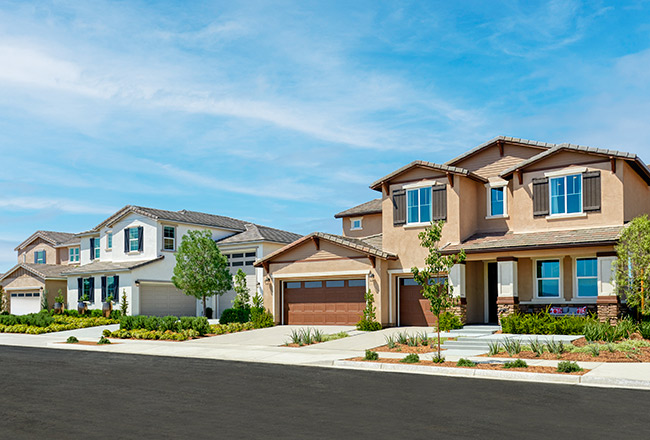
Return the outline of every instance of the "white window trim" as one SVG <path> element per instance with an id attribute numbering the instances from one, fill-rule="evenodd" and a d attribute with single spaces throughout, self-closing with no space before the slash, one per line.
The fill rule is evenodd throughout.
<path id="1" fill-rule="evenodd" d="M 166 252 L 175 252 L 177 249 L 176 245 L 177 241 L 176 236 L 177 238 L 177 227 L 172 225 L 162 225 L 162 247 L 161 251 Z M 164 232 L 166 227 L 174 229 L 173 248 L 171 249 L 166 249 L 165 246 L 165 242 L 166 238 Z"/>
<path id="2" fill-rule="evenodd" d="M 508 205 L 507 201 L 508 197 L 508 182 L 490 182 L 485 184 L 486 190 L 486 219 L 505 219 L 509 218 L 508 211 Z M 491 211 L 491 188 L 503 188 L 503 201 L 504 213 L 500 215 L 490 215 Z"/>
<path id="3" fill-rule="evenodd" d="M 533 259 L 532 275 L 533 279 L 534 302 L 540 303 L 549 302 L 547 303 L 565 302 L 563 285 L 564 281 L 563 265 L 563 257 L 552 257 L 550 256 L 548 257 Z M 553 297 L 542 297 L 538 296 L 537 262 L 540 261 L 551 261 L 553 260 L 558 260 L 559 264 L 559 296 Z"/>
<path id="4" fill-rule="evenodd" d="M 586 213 L 583 210 L 583 180 L 582 173 L 583 171 L 579 173 L 574 171 L 569 173 L 549 176 L 548 187 L 549 215 L 545 218 L 550 220 L 557 219 L 566 218 L 587 217 Z M 573 213 L 566 213 L 568 200 L 566 189 L 566 176 L 579 175 L 581 184 L 580 185 L 580 211 Z M 552 190 L 551 179 L 556 178 L 562 178 L 563 176 L 565 179 L 565 192 L 564 196 L 565 200 L 565 212 L 563 213 L 551 214 L 552 207 Z M 582 170 L 586 170 L 586 168 L 579 168 Z"/>
<path id="5" fill-rule="evenodd" d="M 576 168 L 571 168 L 562 170 L 547 172 L 543 173 L 545 177 L 559 177 L 571 175 L 576 174 L 581 174 L 587 171 L 587 167 L 574 167 Z"/>
<path id="6" fill-rule="evenodd" d="M 137 248 L 138 247 L 137 245 L 140 238 L 139 235 L 139 230 L 137 226 L 135 227 L 130 227 L 129 230 L 129 234 L 128 247 L 129 251 L 128 254 L 133 254 L 140 253 L 140 252 Z M 134 229 L 138 231 L 137 236 L 136 238 L 131 238 L 131 230 Z M 136 249 L 134 251 L 132 248 L 131 244 L 134 239 L 136 243 Z"/>
<path id="7" fill-rule="evenodd" d="M 598 262 L 598 258 L 594 255 L 584 255 L 580 256 L 573 256 L 573 270 L 574 274 L 573 279 L 573 292 L 572 301 L 579 302 L 583 302 L 587 303 L 591 302 L 595 303 L 597 301 L 598 291 L 596 296 L 579 296 L 578 284 L 577 265 L 577 259 L 596 259 L 597 263 L 597 270 L 596 274 L 597 286 L 598 286 L 599 275 L 600 269 Z M 581 277 L 584 278 L 594 278 L 592 277 Z"/>
<path id="8" fill-rule="evenodd" d="M 108 246 L 109 241 L 108 236 L 109 238 L 109 233 L 112 237 L 112 231 L 107 231 L 105 235 L 106 237 L 106 244 L 105 251 L 112 251 L 112 244 L 111 242 L 111 247 Z"/>
<path id="9" fill-rule="evenodd" d="M 421 194 L 419 190 L 423 188 L 430 188 L 430 204 L 429 213 L 431 220 L 433 216 L 433 186 L 429 185 L 421 185 L 413 187 L 406 189 L 406 222 L 403 228 L 415 227 L 430 226 L 432 221 L 426 222 L 408 222 L 408 212 L 409 208 L 408 203 L 408 192 L 412 190 L 418 190 L 418 217 L 420 217 L 420 210 L 421 202 L 420 200 Z"/>
<path id="10" fill-rule="evenodd" d="M 75 263 L 80 261 L 80 248 L 78 247 L 70 247 L 72 248 L 68 248 L 69 255 L 69 259 L 68 261 L 72 263 Z M 76 254 L 76 260 L 75 257 L 75 253 L 74 251 L 75 249 L 79 251 Z"/>
<path id="11" fill-rule="evenodd" d="M 353 230 L 361 230 L 363 229 L 363 225 L 362 223 L 363 217 L 353 217 L 355 218 L 350 218 L 351 225 L 350 228 L 351 232 Z M 359 227 L 355 228 L 354 225 L 355 221 L 359 221 Z"/>
<path id="12" fill-rule="evenodd" d="M 406 184 L 402 186 L 402 189 L 406 190 L 417 189 L 425 187 L 431 187 L 445 184 L 435 180 L 424 180 L 426 181 L 415 182 L 417 183 Z"/>

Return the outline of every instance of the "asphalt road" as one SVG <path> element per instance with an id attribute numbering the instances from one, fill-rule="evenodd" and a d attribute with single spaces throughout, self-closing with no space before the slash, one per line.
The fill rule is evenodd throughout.
<path id="1" fill-rule="evenodd" d="M 619 439 L 650 438 L 650 392 L 644 391 L 511 382 L 503 381 L 248 363 L 13 347 L 0 347 L 0 439 L 62 439 L 85 438 L 138 439 L 156 438 L 276 439 L 435 439 L 458 438 Z"/>

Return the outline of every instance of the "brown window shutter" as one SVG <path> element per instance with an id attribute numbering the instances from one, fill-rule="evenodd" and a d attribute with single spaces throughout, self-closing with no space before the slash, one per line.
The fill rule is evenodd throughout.
<path id="1" fill-rule="evenodd" d="M 446 220 L 447 208 L 447 196 L 446 185 L 437 185 L 432 187 L 432 220 L 438 221 L 439 220 Z"/>
<path id="2" fill-rule="evenodd" d="M 392 197 L 393 203 L 393 222 L 394 226 L 406 224 L 406 190 L 395 190 Z"/>
<path id="3" fill-rule="evenodd" d="M 534 178 L 533 181 L 533 216 L 544 216 L 549 214 L 549 189 L 548 178 Z"/>
<path id="4" fill-rule="evenodd" d="M 600 171 L 592 171 L 590 172 L 586 172 L 582 174 L 583 195 L 583 211 L 587 212 L 590 211 L 601 211 L 601 186 Z"/>

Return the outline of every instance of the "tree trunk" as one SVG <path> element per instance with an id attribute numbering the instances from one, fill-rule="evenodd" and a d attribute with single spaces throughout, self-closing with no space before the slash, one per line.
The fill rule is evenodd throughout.
<path id="1" fill-rule="evenodd" d="M 440 326 L 439 319 L 440 315 L 439 314 L 435 317 L 437 317 L 437 337 L 438 341 L 437 348 L 437 354 L 439 360 L 441 357 L 441 343 L 440 330 Z"/>
<path id="2" fill-rule="evenodd" d="M 203 315 L 205 318 L 207 309 L 206 306 L 206 296 L 204 295 L 202 296 L 203 310 Z"/>

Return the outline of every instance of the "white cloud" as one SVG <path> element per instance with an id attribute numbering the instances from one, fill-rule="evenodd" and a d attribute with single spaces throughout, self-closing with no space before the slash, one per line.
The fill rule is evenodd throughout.
<path id="1" fill-rule="evenodd" d="M 0 197 L 0 208 L 10 211 L 21 211 L 23 210 L 36 211 L 46 210 L 76 214 L 110 214 L 118 210 L 114 207 L 105 206 L 95 203 L 85 203 L 66 199 L 62 199 L 42 197 L 18 197 L 12 198 L 4 197 Z"/>

